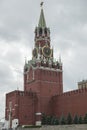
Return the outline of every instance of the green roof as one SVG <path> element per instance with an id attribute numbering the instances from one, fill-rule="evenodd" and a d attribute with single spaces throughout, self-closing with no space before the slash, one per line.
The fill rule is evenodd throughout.
<path id="1" fill-rule="evenodd" d="M 41 12 L 39 22 L 38 27 L 45 28 L 46 26 L 46 24 L 44 14 L 43 9 L 41 9 Z"/>

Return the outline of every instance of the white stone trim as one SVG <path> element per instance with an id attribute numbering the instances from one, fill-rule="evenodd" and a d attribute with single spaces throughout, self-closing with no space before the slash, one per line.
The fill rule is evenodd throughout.
<path id="1" fill-rule="evenodd" d="M 41 126 L 41 121 L 36 121 L 35 125 L 37 126 Z"/>
<path id="2" fill-rule="evenodd" d="M 32 83 L 37 82 L 35 83 L 42 82 L 54 84 L 59 84 L 59 82 L 48 81 L 44 80 L 46 81 L 42 80 L 32 80 L 28 82 L 28 83 L 32 82 Z M 33 81 L 34 81 L 35 82 L 33 82 Z"/>
<path id="3" fill-rule="evenodd" d="M 39 69 L 52 71 L 55 72 L 62 72 L 64 71 L 60 69 L 56 69 L 47 67 L 39 66 L 41 67 L 36 66 L 38 67 L 33 67 L 31 63 L 30 66 L 31 66 L 33 70 Z M 28 69 L 28 71 L 23 74 L 27 74 L 29 71 Z"/>
<path id="4" fill-rule="evenodd" d="M 36 116 L 41 115 L 43 115 L 39 112 L 34 114 L 38 115 Z"/>
<path id="5" fill-rule="evenodd" d="M 39 69 L 52 71 L 57 72 L 61 72 L 63 71 L 59 69 L 55 69 L 46 67 L 40 67 L 42 66 L 39 67 L 35 67 Z"/>

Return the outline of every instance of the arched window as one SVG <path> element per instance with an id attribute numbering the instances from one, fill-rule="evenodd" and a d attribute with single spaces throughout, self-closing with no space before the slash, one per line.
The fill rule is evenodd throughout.
<path id="1" fill-rule="evenodd" d="M 45 27 L 44 32 L 47 36 L 47 28 L 46 29 Z"/>
<path id="2" fill-rule="evenodd" d="M 39 34 L 42 35 L 42 28 L 39 29 Z"/>

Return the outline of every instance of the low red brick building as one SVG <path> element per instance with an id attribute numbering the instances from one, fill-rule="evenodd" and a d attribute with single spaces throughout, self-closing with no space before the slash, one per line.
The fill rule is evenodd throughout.
<path id="1" fill-rule="evenodd" d="M 43 8 L 41 8 L 41 12 L 39 21 L 38 25 L 35 29 L 35 43 L 34 47 L 32 51 L 32 58 L 30 61 L 26 61 L 24 67 L 24 91 L 21 91 L 17 90 L 6 94 L 6 111 L 5 117 L 7 118 L 5 119 L 9 121 L 9 127 L 11 127 L 14 120 L 17 119 L 20 126 L 21 125 L 33 125 L 31 124 L 37 125 L 41 125 L 41 114 L 44 113 L 47 115 L 54 115 L 60 117 L 62 114 L 66 116 L 69 112 L 74 116 L 76 114 L 84 116 L 84 115 L 87 111 L 87 105 L 86 101 L 87 97 L 87 88 L 81 89 L 63 93 L 63 73 L 61 60 L 60 57 L 58 61 L 54 61 L 54 52 L 52 47 L 51 49 L 50 38 L 50 29 L 46 26 L 46 22 L 44 16 Z"/>

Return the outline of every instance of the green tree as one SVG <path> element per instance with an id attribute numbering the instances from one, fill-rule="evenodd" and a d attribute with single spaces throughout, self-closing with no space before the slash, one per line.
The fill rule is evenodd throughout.
<path id="1" fill-rule="evenodd" d="M 66 120 L 63 114 L 60 119 L 60 124 L 62 125 L 66 124 Z"/>
<path id="2" fill-rule="evenodd" d="M 67 124 L 72 124 L 72 117 L 70 113 L 68 113 L 67 120 Z"/>
<path id="3" fill-rule="evenodd" d="M 53 116 L 51 116 L 51 125 L 58 125 L 59 123 L 59 121 L 57 117 Z"/>
<path id="4" fill-rule="evenodd" d="M 57 118 L 55 118 L 54 124 L 57 125 L 59 125 L 59 119 Z"/>
<path id="5" fill-rule="evenodd" d="M 42 114 L 42 125 L 45 125 L 47 122 L 47 116 L 44 114 Z"/>
<path id="6" fill-rule="evenodd" d="M 55 125 L 59 125 L 59 121 L 57 117 L 54 117 L 53 119 L 53 123 L 51 124 Z"/>
<path id="7" fill-rule="evenodd" d="M 51 116 L 47 116 L 47 122 L 46 120 L 47 125 L 51 125 L 51 118 L 52 120 Z"/>
<path id="8" fill-rule="evenodd" d="M 51 125 L 53 125 L 54 119 L 54 117 L 52 117 L 51 121 Z"/>
<path id="9" fill-rule="evenodd" d="M 84 117 L 84 123 L 87 124 L 87 112 Z"/>
<path id="10" fill-rule="evenodd" d="M 79 120 L 79 124 L 82 124 L 83 122 L 82 116 L 80 116 L 78 120 Z"/>
<path id="11" fill-rule="evenodd" d="M 76 114 L 73 120 L 73 123 L 76 124 L 80 123 L 79 122 L 78 116 Z"/>

